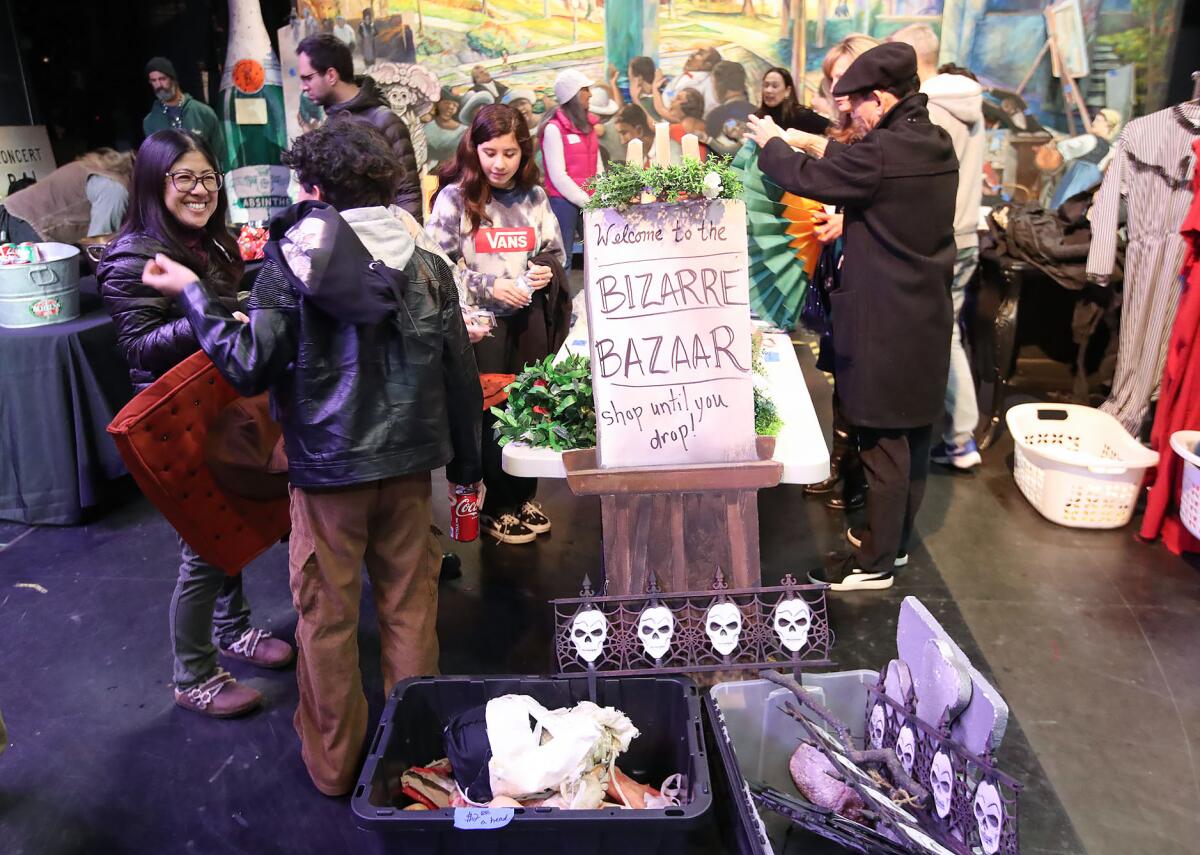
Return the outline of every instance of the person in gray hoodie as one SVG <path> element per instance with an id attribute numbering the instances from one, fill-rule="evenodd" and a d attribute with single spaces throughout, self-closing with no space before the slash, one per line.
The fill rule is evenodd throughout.
<path id="1" fill-rule="evenodd" d="M 907 43 L 916 50 L 921 92 L 927 95 L 930 120 L 944 129 L 951 137 L 959 165 L 959 178 L 954 221 L 956 252 L 952 288 L 955 322 L 952 335 L 950 367 L 945 399 L 947 422 L 941 441 L 930 450 L 934 462 L 966 470 L 980 464 L 981 458 L 974 437 L 979 415 L 971 369 L 962 341 L 962 312 L 965 290 L 976 270 L 979 256 L 977 227 L 981 202 L 985 133 L 982 110 L 982 87 L 968 70 L 952 65 L 938 67 L 939 42 L 935 32 L 925 24 L 914 24 L 897 31 L 887 40 Z"/>

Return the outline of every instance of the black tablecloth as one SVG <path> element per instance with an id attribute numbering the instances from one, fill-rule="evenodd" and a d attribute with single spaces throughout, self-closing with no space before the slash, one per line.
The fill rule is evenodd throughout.
<path id="1" fill-rule="evenodd" d="M 96 295 L 94 276 L 81 281 L 81 316 L 76 320 L 54 325 L 21 330 L 0 328 L 0 518 L 34 524 L 74 524 L 81 520 L 84 510 L 102 502 L 107 482 L 127 473 L 105 428 L 132 394 L 127 367 L 115 347 L 115 328 Z"/>

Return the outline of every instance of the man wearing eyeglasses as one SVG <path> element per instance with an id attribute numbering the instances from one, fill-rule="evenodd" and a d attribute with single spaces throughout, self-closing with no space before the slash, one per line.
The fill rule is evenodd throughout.
<path id="1" fill-rule="evenodd" d="M 147 137 L 157 131 L 171 128 L 189 131 L 203 138 L 213 152 L 224 164 L 226 156 L 224 136 L 219 118 L 208 105 L 183 92 L 179 85 L 175 67 L 169 59 L 162 57 L 154 57 L 147 64 L 145 70 L 157 101 L 143 120 L 143 132 Z"/>
<path id="2" fill-rule="evenodd" d="M 403 177 L 393 202 L 422 223 L 423 216 L 419 169 L 409 131 L 403 119 L 391 109 L 371 77 L 354 77 L 352 56 L 349 48 L 331 34 L 320 34 L 303 40 L 297 48 L 297 69 L 303 92 L 313 101 L 326 109 L 330 121 L 353 120 L 364 122 L 382 132 L 403 170 Z"/>

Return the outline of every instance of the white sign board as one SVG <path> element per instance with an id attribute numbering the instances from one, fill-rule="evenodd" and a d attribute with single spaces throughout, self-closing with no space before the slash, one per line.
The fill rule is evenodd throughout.
<path id="1" fill-rule="evenodd" d="M 751 325 L 748 301 L 746 210 L 740 201 L 722 201 L 635 205 L 623 213 L 612 209 L 587 213 L 585 220 L 585 285 L 591 340 L 591 361 L 598 434 L 598 461 L 603 468 L 738 462 L 756 459 L 751 366 Z"/>
<path id="2" fill-rule="evenodd" d="M 0 201 L 7 195 L 10 184 L 23 178 L 43 179 L 57 168 L 45 126 L 2 126 L 0 130 Z"/>

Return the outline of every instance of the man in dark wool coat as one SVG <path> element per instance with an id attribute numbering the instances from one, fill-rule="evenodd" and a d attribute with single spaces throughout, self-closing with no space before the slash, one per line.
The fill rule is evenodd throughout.
<path id="1" fill-rule="evenodd" d="M 952 319 L 950 288 L 955 251 L 953 222 L 959 169 L 950 137 L 929 120 L 926 95 L 919 93 L 916 55 L 909 45 L 888 42 L 859 55 L 835 88 L 833 95 L 846 98 L 863 139 L 849 146 L 830 141 L 821 160 L 791 149 L 771 119 L 751 117 L 749 135 L 761 148 L 758 162 L 763 173 L 791 193 L 843 208 L 845 243 L 840 286 L 830 295 L 837 391 L 847 420 L 856 428 L 868 483 L 867 528 L 846 530 L 853 553 L 809 574 L 811 581 L 828 583 L 837 591 L 889 588 L 896 568 L 906 563 L 908 545 L 928 474 L 932 425 L 942 418 Z"/>

